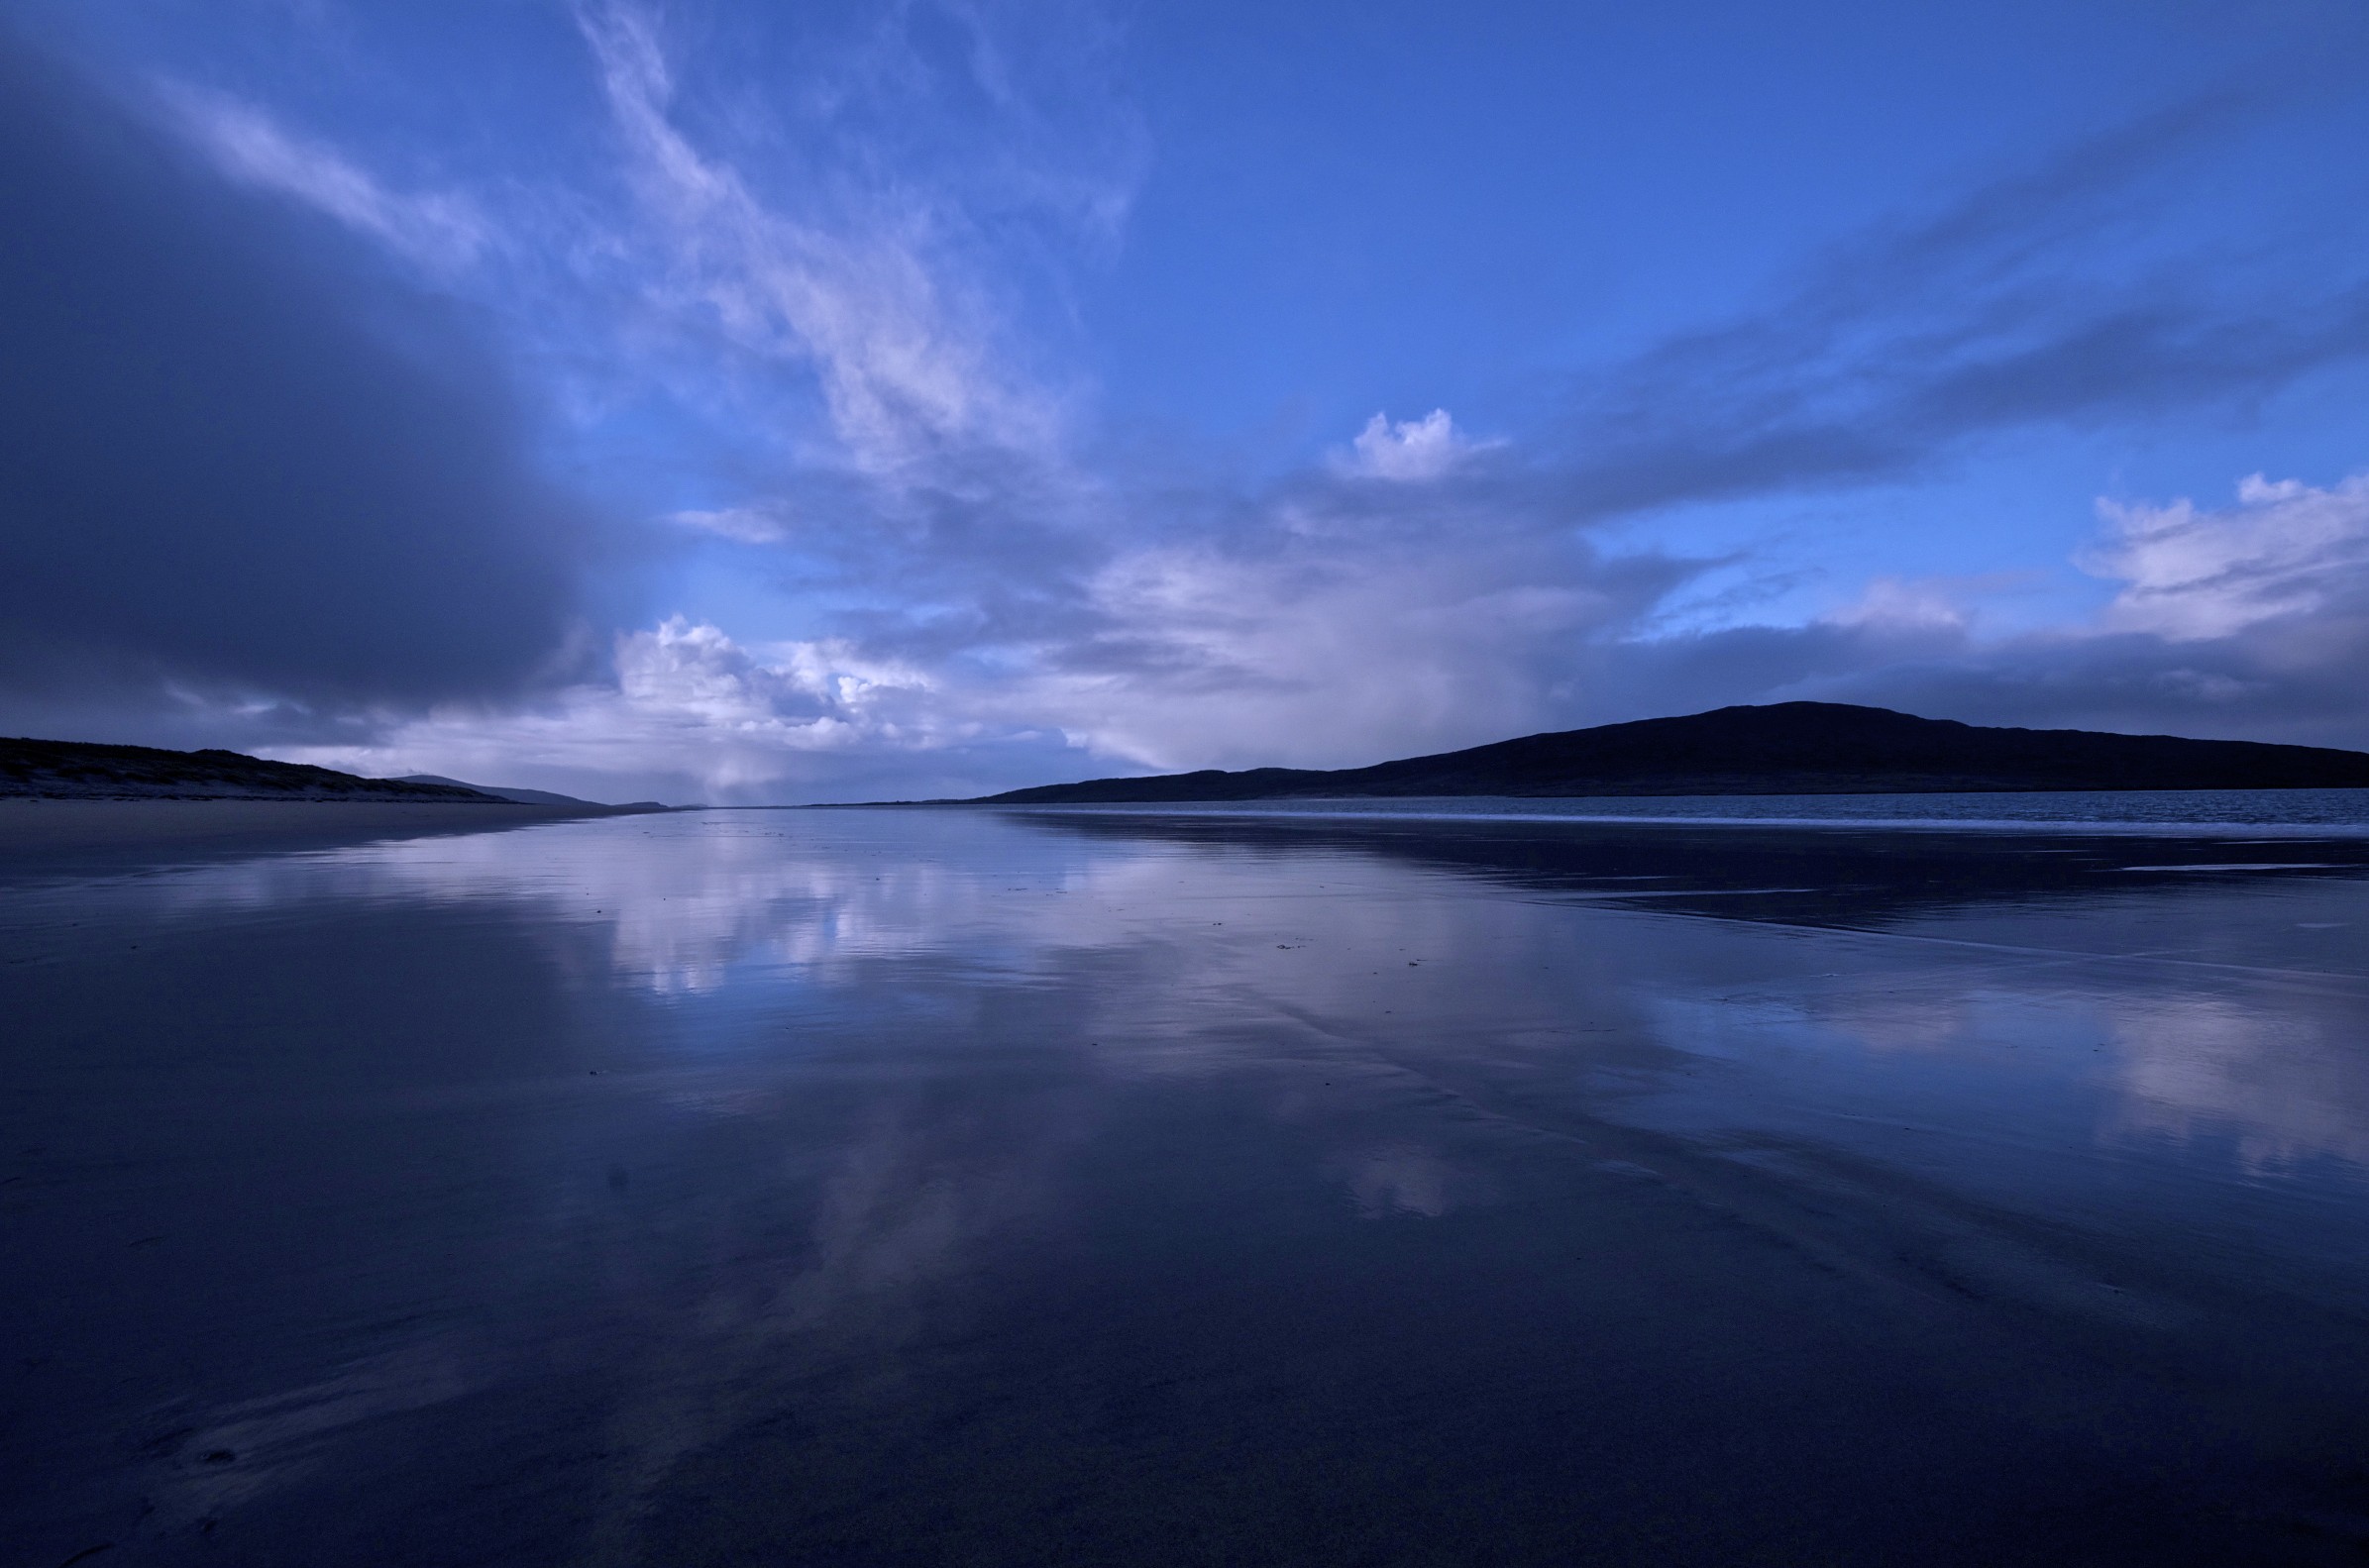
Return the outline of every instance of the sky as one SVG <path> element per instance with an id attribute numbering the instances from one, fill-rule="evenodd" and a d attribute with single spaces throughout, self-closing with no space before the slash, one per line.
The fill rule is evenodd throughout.
<path id="1" fill-rule="evenodd" d="M 1982 7 L 1678 0 L 1666 4 L 758 3 L 683 0 L 0 0 L 0 733 L 244 751 L 385 777 L 417 772 L 613 799 L 765 803 L 959 795 L 1064 780 L 1211 767 L 1336 767 L 1745 701 L 1849 700 L 1972 722 L 2369 746 L 2369 13 L 2351 0 L 1999 0 Z"/>

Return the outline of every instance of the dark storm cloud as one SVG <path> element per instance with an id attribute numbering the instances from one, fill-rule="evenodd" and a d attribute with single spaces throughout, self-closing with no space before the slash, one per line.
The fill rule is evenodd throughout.
<path id="1" fill-rule="evenodd" d="M 337 712 L 513 693 L 550 674 L 574 634 L 587 520 L 531 471 L 524 426 L 462 309 L 409 287 L 317 218 L 234 187 L 46 57 L 0 35 L 0 671 L 18 713 L 62 714 L 80 689 L 121 704 L 162 689 L 280 700 L 279 722 L 333 722 Z"/>

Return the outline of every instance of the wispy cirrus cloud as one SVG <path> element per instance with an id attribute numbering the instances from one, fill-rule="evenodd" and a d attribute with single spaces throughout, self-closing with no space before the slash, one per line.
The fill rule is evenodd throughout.
<path id="1" fill-rule="evenodd" d="M 2151 232 L 2167 184 L 2276 107 L 2272 94 L 2221 91 L 2180 102 L 1976 187 L 1920 219 L 1883 223 L 1831 249 L 1792 283 L 1737 319 L 1677 335 L 1576 378 L 1567 416 L 1537 438 L 1556 455 L 1571 508 L 1584 517 L 1622 516 L 1679 504 L 1850 488 L 1923 472 L 1981 439 L 2022 431 L 2153 418 L 2263 397 L 2313 372 L 2369 359 L 2369 270 L 2356 265 L 2282 273 L 2275 259 L 2200 249 Z"/>
<path id="2" fill-rule="evenodd" d="M 739 351 L 764 362 L 801 365 L 815 375 L 839 451 L 862 472 L 894 478 L 948 453 L 979 447 L 1043 458 L 1055 454 L 1063 432 L 1063 398 L 1028 372 L 1031 357 L 982 263 L 978 205 L 1033 204 L 1092 232 L 1109 228 L 1126 206 L 1133 175 L 1123 157 L 1103 175 L 998 164 L 994 189 L 980 193 L 960 183 L 975 170 L 877 167 L 871 118 L 880 96 L 895 97 L 923 62 L 895 55 L 893 35 L 875 36 L 867 59 L 808 95 L 842 145 L 840 157 L 801 168 L 797 200 L 773 199 L 729 153 L 702 144 L 684 115 L 676 72 L 657 12 L 619 0 L 580 9 L 629 177 L 664 259 L 655 294 L 663 308 L 697 313 Z M 1006 126 L 1028 130 L 1031 105 L 1010 79 L 1013 66 L 985 17 L 957 9 L 947 15 L 970 32 L 963 69 Z"/>
<path id="3" fill-rule="evenodd" d="M 788 526 L 778 510 L 754 505 L 712 509 L 684 509 L 668 514 L 665 520 L 679 528 L 750 545 L 770 545 L 784 543 L 790 536 Z"/>
<path id="4" fill-rule="evenodd" d="M 244 184 L 283 194 L 325 214 L 438 272 L 454 272 L 472 265 L 498 238 L 481 204 L 460 191 L 398 192 L 340 149 L 291 131 L 259 105 L 169 81 L 160 94 L 187 135 L 209 153 L 222 171 Z"/>

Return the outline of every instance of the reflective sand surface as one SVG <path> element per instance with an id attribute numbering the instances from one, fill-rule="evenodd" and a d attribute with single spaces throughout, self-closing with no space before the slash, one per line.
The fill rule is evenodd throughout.
<path id="1" fill-rule="evenodd" d="M 2369 845 L 1676 828 L 837 811 L 626 818 L 73 879 L 53 869 L 4 885 L 0 1330 L 8 1351 L 0 1520 L 23 1561 L 289 1563 L 1200 1562 L 2342 1562 L 2369 1534 Z"/>

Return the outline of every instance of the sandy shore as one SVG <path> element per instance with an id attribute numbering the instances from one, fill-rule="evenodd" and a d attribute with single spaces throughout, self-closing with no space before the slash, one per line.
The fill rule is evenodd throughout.
<path id="1" fill-rule="evenodd" d="M 1443 825 L 1073 822 L 993 812 L 676 812 L 319 855 L 194 857 L 152 875 L 21 878 L 0 896 L 0 1561 L 173 1568 L 657 1563 L 1799 1565 L 1803 1568 L 2271 1568 L 2358 1561 L 2369 1531 L 2369 870 L 2339 846 L 2207 848 L 2126 840 L 2013 843 Z M 524 809 L 192 805 L 77 811 L 408 832 L 538 817 Z"/>
<path id="2" fill-rule="evenodd" d="M 220 853 L 329 847 L 379 840 L 504 829 L 556 820 L 616 814 L 612 809 L 511 804 L 251 800 L 82 800 L 0 798 L 0 869 L 209 858 Z"/>

